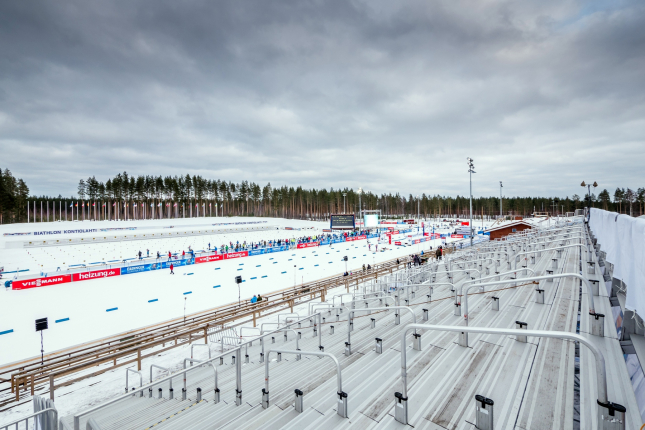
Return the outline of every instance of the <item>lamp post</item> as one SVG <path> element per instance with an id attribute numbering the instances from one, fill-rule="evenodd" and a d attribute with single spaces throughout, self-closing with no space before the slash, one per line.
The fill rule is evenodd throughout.
<path id="1" fill-rule="evenodd" d="M 418 210 L 417 217 L 417 222 L 419 228 L 420 218 L 420 197 L 421 196 L 417 195 Z"/>
<path id="2" fill-rule="evenodd" d="M 362 207 L 361 196 L 363 191 L 361 187 L 360 186 L 358 190 L 359 200 L 359 218 L 363 219 L 362 218 Z"/>
<path id="3" fill-rule="evenodd" d="M 469 168 L 468 173 L 469 171 L 470 183 L 470 220 L 469 224 L 470 234 L 470 244 L 472 247 L 473 243 L 473 235 L 472 212 L 472 174 L 475 173 L 474 168 L 473 159 L 469 157 L 467 157 L 467 163 Z"/>
<path id="4" fill-rule="evenodd" d="M 498 182 L 500 183 L 500 217 L 504 216 L 503 215 L 502 206 L 502 187 L 503 189 L 502 181 Z"/>
<path id="5" fill-rule="evenodd" d="M 586 184 L 584 180 L 581 184 L 582 188 L 586 186 L 588 190 L 587 198 L 587 202 L 588 214 L 590 214 L 591 200 L 590 193 L 590 189 L 592 185 L 595 189 L 598 185 L 596 181 L 593 182 L 593 184 Z M 587 221 L 588 223 L 588 219 L 587 217 Z"/>
<path id="6" fill-rule="evenodd" d="M 344 200 L 344 208 L 343 212 L 345 215 L 346 211 L 346 198 L 345 200 L 347 193 L 342 193 Z"/>

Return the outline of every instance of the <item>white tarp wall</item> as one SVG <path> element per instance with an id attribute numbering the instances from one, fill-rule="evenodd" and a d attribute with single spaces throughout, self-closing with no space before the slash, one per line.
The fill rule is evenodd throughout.
<path id="1" fill-rule="evenodd" d="M 598 209 L 591 208 L 589 225 L 601 247 L 601 251 L 606 251 L 606 260 L 614 265 L 613 277 L 622 281 L 627 285 L 626 308 L 636 312 L 640 317 L 645 319 L 645 218 L 635 218 L 625 215 Z"/>

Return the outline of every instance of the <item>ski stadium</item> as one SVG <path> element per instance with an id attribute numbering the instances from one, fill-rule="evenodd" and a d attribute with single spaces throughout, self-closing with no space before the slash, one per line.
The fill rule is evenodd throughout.
<path id="1" fill-rule="evenodd" d="M 583 214 L 558 218 L 526 219 L 527 228 L 516 231 L 511 222 L 475 222 L 475 240 L 460 237 L 456 220 L 419 220 L 414 224 L 394 224 L 346 235 L 328 231 L 330 223 L 270 218 L 207 218 L 129 222 L 38 223 L 2 226 L 0 254 L 4 268 L 0 306 L 0 429 L 316 429 L 320 428 L 403 429 L 641 429 L 645 412 L 645 388 L 641 363 L 645 358 L 645 343 L 640 296 L 643 220 L 595 209 Z M 502 238 L 489 239 L 488 232 L 502 227 L 510 232 Z"/>

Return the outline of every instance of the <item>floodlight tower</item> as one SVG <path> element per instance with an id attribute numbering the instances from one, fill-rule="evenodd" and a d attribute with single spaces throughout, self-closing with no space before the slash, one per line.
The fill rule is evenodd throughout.
<path id="1" fill-rule="evenodd" d="M 585 186 L 588 188 L 587 201 L 588 214 L 590 215 L 591 199 L 590 191 L 590 187 L 593 186 L 594 188 L 598 187 L 598 185 L 596 181 L 593 182 L 593 184 L 587 184 L 584 180 L 581 184 L 582 187 L 586 187 Z M 587 217 L 587 223 L 588 221 L 589 217 L 588 219 Z"/>
<path id="2" fill-rule="evenodd" d="M 345 192 L 343 193 L 342 193 L 344 200 L 344 209 L 343 213 L 345 214 L 346 212 L 346 208 L 345 199 L 347 195 L 347 193 Z"/>
<path id="3" fill-rule="evenodd" d="M 498 182 L 500 183 L 500 217 L 504 216 L 503 215 L 502 206 L 502 187 L 503 189 L 502 181 Z"/>
<path id="4" fill-rule="evenodd" d="M 362 196 L 363 191 L 361 187 L 360 186 L 358 190 L 359 200 L 359 218 L 362 218 L 362 209 L 361 194 Z"/>
<path id="5" fill-rule="evenodd" d="M 472 212 L 472 174 L 475 173 L 474 168 L 473 159 L 469 157 L 467 157 L 467 163 L 469 168 L 468 173 L 469 171 L 470 183 L 470 220 L 469 224 L 470 234 L 470 244 L 472 247 L 473 243 L 473 235 Z"/>

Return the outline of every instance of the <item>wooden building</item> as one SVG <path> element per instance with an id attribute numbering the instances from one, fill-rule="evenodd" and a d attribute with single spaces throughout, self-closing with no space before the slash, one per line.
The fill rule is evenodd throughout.
<path id="1" fill-rule="evenodd" d="M 489 229 L 486 233 L 490 233 L 490 240 L 494 240 L 499 238 L 503 238 L 511 234 L 517 233 L 526 229 L 532 229 L 533 225 L 525 221 L 519 220 L 521 221 L 516 221 Z"/>

